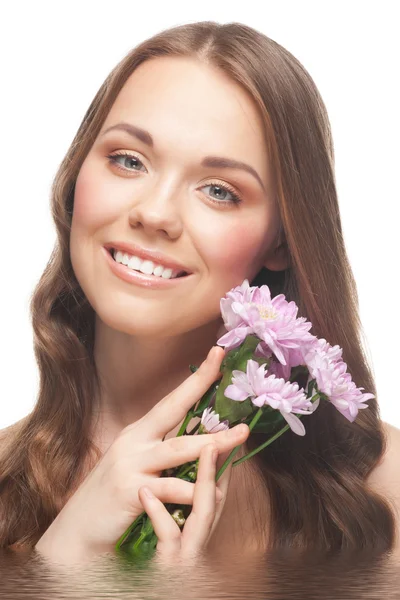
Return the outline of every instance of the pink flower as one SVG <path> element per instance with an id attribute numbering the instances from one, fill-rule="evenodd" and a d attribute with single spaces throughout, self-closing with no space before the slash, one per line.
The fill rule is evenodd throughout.
<path id="1" fill-rule="evenodd" d="M 318 406 L 317 402 L 313 404 L 306 396 L 302 387 L 299 391 L 299 386 L 296 382 L 291 383 L 272 375 L 266 377 L 265 369 L 266 365 L 259 365 L 255 360 L 248 360 L 246 367 L 246 373 L 239 370 L 233 370 L 232 375 L 232 384 L 227 387 L 224 393 L 226 397 L 236 401 L 243 401 L 250 397 L 253 404 L 259 408 L 263 406 L 268 405 L 275 409 L 279 410 L 291 428 L 297 435 L 305 435 L 305 429 L 300 419 L 292 413 L 305 414 L 311 414 Z"/>
<path id="2" fill-rule="evenodd" d="M 222 346 L 228 347 L 228 350 L 238 347 L 248 335 L 253 334 L 260 338 L 261 342 L 257 348 L 258 352 L 266 356 L 273 352 L 279 362 L 288 366 L 288 371 L 290 375 L 290 368 L 303 356 L 298 352 L 302 345 L 314 338 L 308 331 L 313 325 L 304 318 L 296 318 L 298 308 L 293 301 L 287 302 L 283 293 L 271 299 L 270 291 L 267 285 L 250 287 L 249 282 L 246 278 L 241 285 L 228 292 L 220 302 L 221 312 L 228 333 L 221 337 L 217 343 Z"/>
<path id="3" fill-rule="evenodd" d="M 342 359 L 342 349 L 337 345 L 332 347 L 325 339 L 321 338 L 311 347 L 305 357 L 305 361 L 310 373 L 312 379 L 316 378 L 316 383 L 320 391 L 327 395 L 330 401 L 349 421 L 353 422 L 357 416 L 358 410 L 368 408 L 368 405 L 362 403 L 376 396 L 369 393 L 362 393 L 363 388 L 357 388 L 350 375 L 347 371 L 347 365 Z"/>
<path id="4" fill-rule="evenodd" d="M 229 428 L 229 421 L 226 420 L 221 422 L 219 420 L 219 416 L 210 406 L 203 411 L 201 421 L 202 429 L 208 433 L 215 433 Z"/>

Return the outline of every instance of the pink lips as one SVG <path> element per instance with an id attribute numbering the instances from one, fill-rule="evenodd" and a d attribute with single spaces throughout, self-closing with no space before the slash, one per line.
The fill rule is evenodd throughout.
<path id="1" fill-rule="evenodd" d="M 111 255 L 110 251 L 103 247 L 102 250 L 109 265 L 113 273 L 126 282 L 135 284 L 147 288 L 160 289 L 167 288 L 176 285 L 180 282 L 182 282 L 192 276 L 192 274 L 171 279 L 166 279 L 152 275 L 147 275 L 129 268 L 121 263 L 117 263 Z"/>

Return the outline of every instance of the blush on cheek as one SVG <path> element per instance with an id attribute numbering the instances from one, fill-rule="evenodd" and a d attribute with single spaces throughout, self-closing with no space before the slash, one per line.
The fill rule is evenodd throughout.
<path id="1" fill-rule="evenodd" d="M 102 182 L 96 183 L 96 174 L 81 170 L 76 182 L 75 188 L 73 217 L 77 224 L 90 228 L 94 228 L 99 227 L 106 222 L 115 218 L 116 205 L 112 202 L 113 194 L 111 188 Z"/>
<path id="2" fill-rule="evenodd" d="M 265 236 L 265 226 L 255 225 L 254 227 L 238 222 L 222 232 L 218 235 L 218 243 L 209 241 L 206 247 L 211 265 L 217 270 L 229 272 L 233 275 L 240 276 L 244 275 L 253 264 L 255 260 L 259 259 L 261 246 L 266 243 Z"/>

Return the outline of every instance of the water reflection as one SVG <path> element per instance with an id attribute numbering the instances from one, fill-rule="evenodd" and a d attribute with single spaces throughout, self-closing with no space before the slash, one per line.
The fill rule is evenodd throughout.
<path id="1" fill-rule="evenodd" d="M 43 600 L 61 598 L 98 599 L 147 598 L 164 600 L 177 599 L 261 599 L 265 600 L 302 599 L 371 599 L 400 600 L 400 563 L 398 555 L 374 556 L 367 554 L 343 554 L 332 557 L 291 551 L 276 552 L 250 559 L 238 556 L 228 561 L 211 562 L 204 559 L 193 564 L 178 565 L 154 560 L 149 563 L 132 565 L 113 555 L 104 555 L 83 568 L 69 567 L 60 568 L 45 562 L 40 556 L 3 550 L 0 555 L 0 597 L 14 600 L 32 598 Z"/>

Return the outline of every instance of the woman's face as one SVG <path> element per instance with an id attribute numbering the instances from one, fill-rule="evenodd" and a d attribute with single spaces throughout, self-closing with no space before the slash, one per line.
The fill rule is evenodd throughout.
<path id="1" fill-rule="evenodd" d="M 87 298 L 101 320 L 117 330 L 136 336 L 175 336 L 206 324 L 220 318 L 220 299 L 233 287 L 241 284 L 245 278 L 252 280 L 267 262 L 267 253 L 272 251 L 279 225 L 279 212 L 273 197 L 272 179 L 261 117 L 254 102 L 247 92 L 218 70 L 188 59 L 164 57 L 142 63 L 132 74 L 120 92 L 80 170 L 76 183 L 70 245 L 72 265 L 77 278 Z M 127 242 L 158 251 L 186 266 L 192 275 L 164 289 L 145 288 L 125 281 L 116 276 L 105 258 L 104 245 L 112 241 Z M 205 156 L 224 157 L 250 165 L 260 179 L 245 170 L 201 165 Z M 147 130 L 154 140 L 154 147 L 120 129 L 105 130 L 122 122 Z M 131 156 L 119 156 L 112 161 L 106 156 L 123 152 Z M 234 194 L 240 197 L 240 203 L 234 203 Z M 227 185 L 231 191 L 220 188 Z"/>

